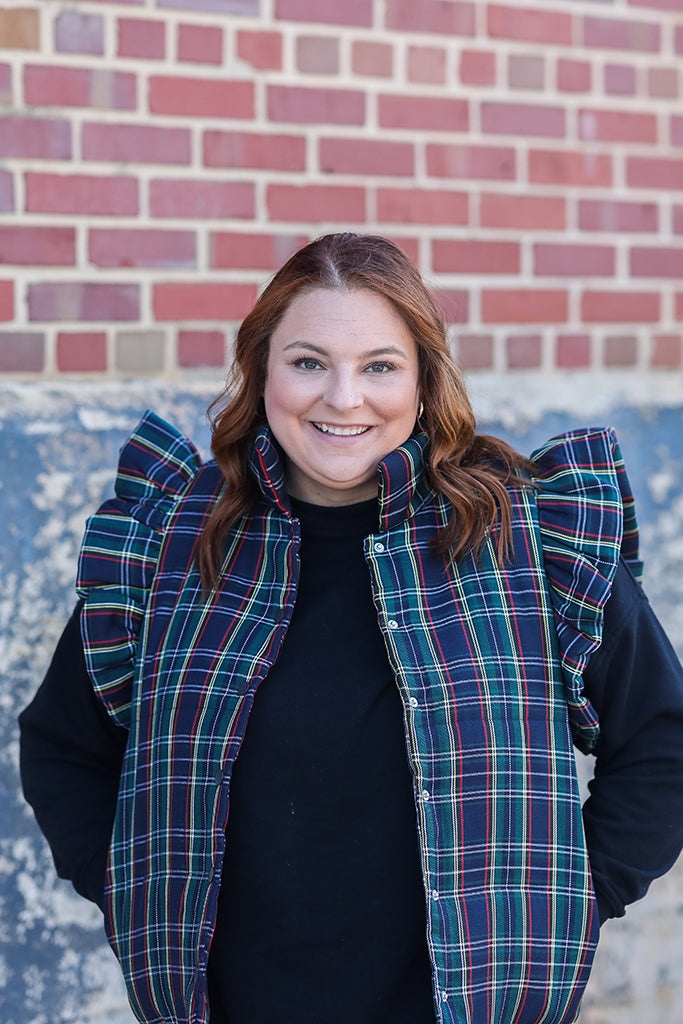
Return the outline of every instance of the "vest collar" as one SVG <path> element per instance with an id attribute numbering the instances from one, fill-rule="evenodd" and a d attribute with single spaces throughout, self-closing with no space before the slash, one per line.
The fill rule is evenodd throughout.
<path id="1" fill-rule="evenodd" d="M 385 531 L 393 528 L 412 516 L 430 491 L 424 473 L 424 455 L 428 442 L 428 437 L 423 431 L 413 435 L 402 445 L 388 454 L 378 466 L 379 484 L 379 530 Z M 265 500 L 289 516 L 291 512 L 289 497 L 286 490 L 282 452 L 269 427 L 265 424 L 254 433 L 250 449 L 249 465 Z"/>

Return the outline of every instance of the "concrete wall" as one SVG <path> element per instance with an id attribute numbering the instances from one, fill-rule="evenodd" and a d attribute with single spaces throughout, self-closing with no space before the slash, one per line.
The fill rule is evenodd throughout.
<path id="1" fill-rule="evenodd" d="M 3 584 L 0 599 L 0 784 L 2 791 L 0 830 L 0 1021 L 9 1024 L 131 1024 L 116 964 L 104 940 L 99 912 L 73 894 L 69 885 L 56 879 L 48 849 L 19 793 L 16 716 L 37 687 L 74 599 L 75 558 L 85 518 L 111 489 L 118 447 L 148 405 L 189 433 L 206 453 L 208 434 L 204 411 L 218 384 L 208 379 L 179 387 L 168 384 L 6 384 L 0 387 L 0 559 Z M 472 387 L 482 429 L 502 434 L 526 452 L 555 432 L 582 425 L 608 423 L 617 428 L 638 502 L 646 563 L 646 589 L 679 652 L 683 653 L 683 383 L 677 379 L 614 374 L 549 380 L 540 376 L 478 377 Z M 608 923 L 604 931 L 580 1024 L 676 1024 L 683 1004 L 683 862 L 654 886 L 647 900 L 632 908 L 625 920 Z"/>

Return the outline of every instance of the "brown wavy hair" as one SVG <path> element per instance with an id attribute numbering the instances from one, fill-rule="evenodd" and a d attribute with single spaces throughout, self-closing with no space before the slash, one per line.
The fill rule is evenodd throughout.
<path id="1" fill-rule="evenodd" d="M 241 325 L 236 338 L 233 364 L 225 388 L 209 408 L 212 430 L 212 451 L 227 484 L 200 537 L 198 556 L 204 585 L 216 585 L 227 535 L 232 525 L 253 506 L 258 490 L 248 466 L 250 437 L 266 420 L 263 401 L 270 338 L 295 296 L 316 288 L 372 291 L 389 301 L 402 318 L 417 346 L 420 396 L 423 406 L 419 424 L 430 437 L 425 459 L 428 481 L 453 505 L 449 520 L 432 541 L 435 552 L 456 559 L 480 548 L 489 529 L 498 525 L 498 553 L 502 559 L 508 554 L 511 537 L 509 496 L 505 486 L 527 482 L 529 463 L 502 440 L 475 433 L 475 419 L 460 372 L 449 352 L 443 318 L 415 266 L 396 244 L 380 236 L 344 233 L 324 235 L 296 252 L 274 276 Z"/>

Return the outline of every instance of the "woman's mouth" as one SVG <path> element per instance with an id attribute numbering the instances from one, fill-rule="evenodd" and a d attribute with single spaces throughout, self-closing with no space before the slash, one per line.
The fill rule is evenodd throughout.
<path id="1" fill-rule="evenodd" d="M 316 429 L 322 433 L 329 434 L 336 436 L 355 436 L 363 434 L 370 430 L 370 426 L 350 426 L 346 427 L 333 425 L 311 421 Z"/>

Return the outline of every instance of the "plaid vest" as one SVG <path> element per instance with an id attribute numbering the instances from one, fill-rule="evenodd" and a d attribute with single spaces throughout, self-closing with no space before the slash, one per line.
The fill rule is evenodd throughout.
<path id="1" fill-rule="evenodd" d="M 583 834 L 572 741 L 588 751 L 598 738 L 598 722 L 582 690 L 581 673 L 601 639 L 602 612 L 620 553 L 635 564 L 638 544 L 633 503 L 615 437 L 610 430 L 584 430 L 554 439 L 534 454 L 539 489 L 511 489 L 513 557 L 501 567 L 492 530 L 479 557 L 467 556 L 454 567 L 432 554 L 427 542 L 448 519 L 449 505 L 428 486 L 422 466 L 427 437 L 416 434 L 379 465 L 379 528 L 364 541 L 369 580 L 387 653 L 404 705 L 407 755 L 413 774 L 437 1021 L 447 1024 L 569 1024 L 576 1019 L 598 936 L 597 914 Z M 148 1024 L 209 1024 L 206 973 L 227 834 L 230 778 L 257 687 L 277 657 L 296 598 L 299 525 L 290 512 L 278 450 L 266 428 L 254 438 L 250 465 L 260 488 L 260 499 L 230 533 L 219 584 L 203 597 L 194 557 L 197 539 L 224 483 L 214 462 L 204 465 L 190 441 L 149 412 L 122 450 L 115 497 L 88 521 L 79 567 L 78 591 L 85 599 L 82 626 L 87 663 L 96 691 L 114 718 L 129 729 L 108 868 L 106 928 L 122 968 L 134 1014 Z"/>

